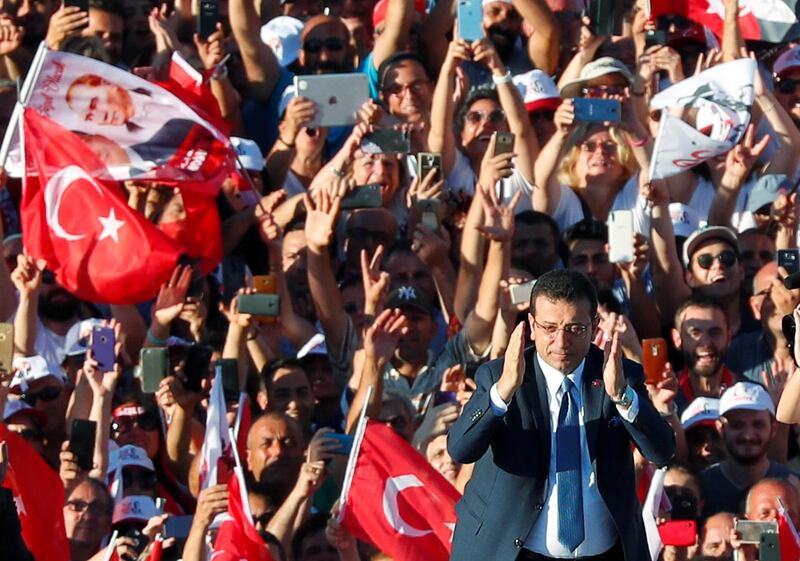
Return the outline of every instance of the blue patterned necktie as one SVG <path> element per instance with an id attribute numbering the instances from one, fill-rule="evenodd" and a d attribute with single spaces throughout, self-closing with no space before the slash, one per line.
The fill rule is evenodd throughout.
<path id="1" fill-rule="evenodd" d="M 585 538 L 582 493 L 581 452 L 580 447 L 580 433 L 577 402 L 573 393 L 576 389 L 572 381 L 565 376 L 561 386 L 562 394 L 556 438 L 556 469 L 558 516 L 558 541 L 572 553 L 583 542 Z"/>

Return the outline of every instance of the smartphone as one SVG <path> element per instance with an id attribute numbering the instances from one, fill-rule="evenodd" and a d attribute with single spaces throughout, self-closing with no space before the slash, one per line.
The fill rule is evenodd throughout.
<path id="1" fill-rule="evenodd" d="M 207 40 L 209 36 L 215 32 L 219 17 L 218 10 L 218 5 L 216 0 L 200 0 L 197 24 L 197 30 L 199 37 L 203 40 Z"/>
<path id="2" fill-rule="evenodd" d="M 325 434 L 326 438 L 331 438 L 335 439 L 339 441 L 341 446 L 333 452 L 334 453 L 347 456 L 349 455 L 352 448 L 354 437 L 351 435 L 334 433 Z"/>
<path id="3" fill-rule="evenodd" d="M 513 305 L 518 305 L 524 303 L 528 303 L 535 283 L 537 281 L 533 280 L 526 283 L 510 285 L 509 288 L 510 300 Z"/>
<path id="4" fill-rule="evenodd" d="M 166 539 L 173 537 L 177 539 L 184 539 L 188 537 L 191 528 L 193 517 L 192 515 L 185 515 L 183 516 L 168 516 L 164 524 L 164 533 L 163 538 Z"/>
<path id="5" fill-rule="evenodd" d="M 215 367 L 221 368 L 222 374 L 223 389 L 226 402 L 237 402 L 239 398 L 240 393 L 238 371 L 238 363 L 237 359 L 228 358 L 216 360 Z"/>
<path id="6" fill-rule="evenodd" d="M 509 132 L 501 132 L 499 131 L 494 133 L 495 135 L 495 143 L 494 156 L 512 152 L 514 147 L 514 134 Z"/>
<path id="7" fill-rule="evenodd" d="M 633 235 L 634 237 L 633 222 L 633 212 L 629 210 L 619 210 L 610 212 L 608 223 L 609 251 L 609 261 L 613 263 L 626 262 L 632 262 L 634 258 Z"/>
<path id="8" fill-rule="evenodd" d="M 697 538 L 697 524 L 695 520 L 674 520 L 664 523 L 658 526 L 659 535 L 663 544 L 671 546 L 684 547 L 695 545 Z"/>
<path id="9" fill-rule="evenodd" d="M 142 391 L 145 393 L 155 393 L 159 388 L 161 381 L 167 376 L 168 370 L 168 349 L 165 347 L 146 347 L 141 349 L 140 356 L 141 371 L 140 376 Z"/>
<path id="10" fill-rule="evenodd" d="M 91 470 L 93 466 L 94 452 L 97 424 L 95 421 L 80 419 L 73 419 L 71 427 L 69 443 L 70 451 L 76 456 L 76 461 L 81 469 L 86 470 Z"/>
<path id="11" fill-rule="evenodd" d="M 253 287 L 257 293 L 264 294 L 273 294 L 277 293 L 277 289 L 275 277 L 272 273 L 267 275 L 255 275 L 253 278 Z"/>
<path id="12" fill-rule="evenodd" d="M 442 179 L 442 167 L 441 154 L 437 153 L 421 152 L 418 153 L 416 158 L 417 164 L 417 176 L 419 177 L 420 181 L 427 176 L 431 169 L 435 169 L 434 181 L 438 181 Z"/>
<path id="13" fill-rule="evenodd" d="M 749 544 L 760 544 L 762 534 L 778 534 L 778 526 L 777 521 L 765 521 L 737 519 L 735 523 L 735 531 L 740 537 L 739 542 Z"/>
<path id="14" fill-rule="evenodd" d="M 679 520 L 683 521 L 688 520 L 697 520 L 697 499 L 693 496 L 684 492 L 679 493 L 668 493 L 668 497 L 672 506 L 671 513 L 671 517 L 672 521 Z"/>
<path id="15" fill-rule="evenodd" d="M 193 345 L 188 348 L 186 359 L 184 366 L 184 372 L 186 377 L 185 388 L 195 393 L 200 393 L 202 390 L 201 381 L 208 375 L 209 367 L 212 355 L 212 350 L 208 347 L 201 345 Z"/>
<path id="16" fill-rule="evenodd" d="M 797 273 L 800 269 L 800 251 L 797 249 L 782 249 L 777 251 L 777 263 L 779 267 L 783 267 L 787 272 L 789 274 Z"/>
<path id="17" fill-rule="evenodd" d="M 409 135 L 407 131 L 403 131 L 392 129 L 377 129 L 365 136 L 361 144 L 361 148 L 363 152 L 371 154 L 386 153 L 401 153 L 406 154 L 411 151 Z"/>
<path id="18" fill-rule="evenodd" d="M 440 200 L 436 199 L 419 199 L 416 203 L 417 209 L 421 217 L 422 224 L 434 231 L 437 231 L 440 225 L 440 219 L 442 208 L 442 204 Z"/>
<path id="19" fill-rule="evenodd" d="M 667 44 L 667 34 L 666 30 L 650 30 L 645 35 L 645 49 L 655 46 L 663 46 Z"/>
<path id="20" fill-rule="evenodd" d="M 617 0 L 588 0 L 584 14 L 589 17 L 590 21 L 589 28 L 593 31 L 596 36 L 618 36 L 622 34 L 623 23 L 625 12 L 624 3 Z"/>
<path id="21" fill-rule="evenodd" d="M 13 370 L 14 340 L 14 328 L 12 323 L 0 323 L 0 370 L 8 373 Z"/>
<path id="22" fill-rule="evenodd" d="M 149 541 L 148 537 L 144 535 L 140 529 L 132 526 L 129 526 L 120 531 L 119 537 L 124 537 L 131 538 L 134 542 L 133 548 L 134 548 L 137 557 L 143 553 L 146 548 Z"/>
<path id="23" fill-rule="evenodd" d="M 103 372 L 109 372 L 113 371 L 115 360 L 115 354 L 114 350 L 115 344 L 115 338 L 113 329 L 109 327 L 97 326 L 92 327 L 91 347 L 93 359 L 98 362 L 98 368 Z"/>
<path id="24" fill-rule="evenodd" d="M 434 395 L 433 402 L 433 406 L 438 406 L 447 403 L 452 403 L 457 401 L 457 396 L 456 392 L 450 391 L 437 391 Z"/>
<path id="25" fill-rule="evenodd" d="M 668 351 L 666 339 L 660 338 L 649 338 L 642 340 L 643 360 L 643 368 L 645 373 L 646 383 L 656 385 L 664 378 L 664 373 L 668 357 Z"/>
<path id="26" fill-rule="evenodd" d="M 483 9 L 481 0 L 458 0 L 457 11 L 458 38 L 462 39 L 469 43 L 484 38 L 483 23 Z"/>
<path id="27" fill-rule="evenodd" d="M 280 302 L 279 295 L 275 294 L 244 294 L 238 296 L 238 311 L 241 313 L 246 313 L 255 315 L 275 317 L 280 315 Z"/>
<path id="28" fill-rule="evenodd" d="M 367 184 L 369 185 L 358 186 L 346 194 L 346 196 L 342 199 L 340 208 L 343 210 L 366 208 L 380 208 L 382 205 L 382 199 L 381 188 L 379 184 Z"/>
<path id="29" fill-rule="evenodd" d="M 64 0 L 64 7 L 77 7 L 83 12 L 89 12 L 89 0 Z"/>
<path id="30" fill-rule="evenodd" d="M 583 98 L 578 97 L 573 99 L 575 120 L 585 122 L 619 122 L 621 119 L 621 104 L 619 100 L 611 99 Z"/>
<path id="31" fill-rule="evenodd" d="M 245 287 L 246 264 L 244 258 L 237 256 L 228 256 L 222 260 L 222 295 L 224 302 L 229 303 L 241 288 Z"/>

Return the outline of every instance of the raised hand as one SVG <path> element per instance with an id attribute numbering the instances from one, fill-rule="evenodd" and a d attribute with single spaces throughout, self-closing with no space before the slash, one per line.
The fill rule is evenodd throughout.
<path id="1" fill-rule="evenodd" d="M 758 143 L 754 144 L 755 126 L 751 123 L 748 127 L 740 143 L 728 152 L 726 157 L 725 176 L 740 183 L 743 183 L 758 158 L 764 151 L 769 143 L 770 135 L 765 135 L 760 139 Z"/>
<path id="2" fill-rule="evenodd" d="M 30 298 L 37 294 L 41 287 L 45 262 L 41 260 L 36 260 L 29 256 L 19 254 L 17 257 L 17 265 L 11 273 L 11 280 L 21 297 Z"/>
<path id="3" fill-rule="evenodd" d="M 773 359 L 769 371 L 761 371 L 761 379 L 776 407 L 779 401 L 788 380 L 795 373 L 795 369 L 788 370 L 778 361 Z"/>
<path id="4" fill-rule="evenodd" d="M 513 172 L 514 168 L 513 159 L 517 156 L 512 152 L 505 153 L 495 156 L 494 154 L 496 143 L 496 135 L 492 135 L 481 163 L 477 190 L 483 190 L 484 192 L 493 191 L 497 182 L 504 178 L 509 177 Z"/>
<path id="5" fill-rule="evenodd" d="M 525 322 L 519 322 L 510 336 L 508 345 L 505 352 L 503 368 L 501 376 L 497 383 L 497 391 L 499 395 L 504 402 L 509 403 L 517 389 L 521 386 L 524 379 L 526 364 L 524 356 L 524 352 L 526 333 Z"/>
<path id="6" fill-rule="evenodd" d="M 316 432 L 311 439 L 307 448 L 306 455 L 308 462 L 312 462 L 329 460 L 333 458 L 341 447 L 341 442 L 335 438 L 329 436 L 334 432 L 332 428 L 324 427 Z"/>
<path id="7" fill-rule="evenodd" d="M 82 11 L 76 6 L 66 6 L 62 5 L 50 18 L 45 42 L 51 50 L 58 50 L 67 38 L 78 33 L 82 29 L 88 25 L 89 21 L 89 17 L 88 12 Z"/>
<path id="8" fill-rule="evenodd" d="M 619 332 L 615 330 L 609 342 L 607 340 L 604 351 L 604 361 L 603 378 L 606 392 L 613 400 L 618 400 L 622 397 L 626 384 L 622 363 L 622 346 Z"/>
<path id="9" fill-rule="evenodd" d="M 365 249 L 361 251 L 360 258 L 363 286 L 364 285 L 365 300 L 364 313 L 368 315 L 375 315 L 378 311 L 382 309 L 389 290 L 390 282 L 390 273 L 380 270 L 380 265 L 384 251 L 383 245 L 379 245 L 370 261 Z"/>
<path id="10" fill-rule="evenodd" d="M 15 25 L 13 19 L 8 16 L 0 16 L 0 55 L 7 55 L 13 53 L 21 46 L 23 37 L 25 32 L 24 27 Z"/>
<path id="11" fill-rule="evenodd" d="M 287 105 L 285 115 L 281 139 L 284 144 L 294 144 L 296 138 L 300 131 L 312 121 L 317 111 L 317 107 L 315 103 L 301 96 L 296 96 L 291 99 Z"/>
<path id="12" fill-rule="evenodd" d="M 162 326 L 167 326 L 179 316 L 183 309 L 185 303 L 186 297 L 191 281 L 192 271 L 190 266 L 186 265 L 178 265 L 173 272 L 171 277 L 160 289 L 155 303 L 153 307 L 153 320 Z"/>
<path id="13" fill-rule="evenodd" d="M 309 249 L 317 253 L 323 253 L 331 242 L 341 203 L 341 198 L 337 197 L 331 198 L 324 190 L 320 190 L 318 200 L 316 204 L 308 194 L 304 194 L 303 197 L 307 213 L 305 224 L 305 234 Z"/>
<path id="14" fill-rule="evenodd" d="M 365 333 L 363 346 L 367 357 L 371 359 L 381 366 L 387 363 L 395 351 L 401 336 L 407 333 L 408 329 L 406 318 L 399 309 L 386 309 L 379 315 Z"/>
<path id="15" fill-rule="evenodd" d="M 413 236 L 412 249 L 426 266 L 433 267 L 447 259 L 450 248 L 450 237 L 445 228 L 439 228 L 438 232 L 433 230 L 422 224 L 417 224 Z"/>
<path id="16" fill-rule="evenodd" d="M 504 206 L 498 201 L 493 188 L 489 192 L 489 198 L 484 193 L 479 194 L 484 211 L 484 223 L 477 228 L 485 237 L 492 241 L 505 242 L 510 241 L 513 235 L 514 227 L 514 210 L 521 198 L 522 192 L 518 191 L 514 194 L 508 206 Z"/>
<path id="17" fill-rule="evenodd" d="M 201 491 L 198 497 L 193 523 L 203 524 L 204 529 L 208 527 L 217 515 L 227 511 L 228 505 L 228 486 L 225 484 L 219 484 L 209 487 Z"/>
<path id="18" fill-rule="evenodd" d="M 444 184 L 444 180 L 434 181 L 437 171 L 435 168 L 430 170 L 424 178 L 415 177 L 412 181 L 407 192 L 406 201 L 408 208 L 414 208 L 417 201 L 421 200 L 439 198 L 443 190 Z"/>
<path id="19" fill-rule="evenodd" d="M 205 69 L 211 69 L 220 64 L 225 56 L 224 37 L 223 27 L 221 23 L 217 23 L 216 31 L 209 36 L 206 40 L 202 39 L 196 32 L 193 36 L 193 40 L 199 56 Z"/>

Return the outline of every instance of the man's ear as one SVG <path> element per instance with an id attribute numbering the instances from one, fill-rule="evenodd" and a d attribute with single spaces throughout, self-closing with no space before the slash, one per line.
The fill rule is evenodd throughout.
<path id="1" fill-rule="evenodd" d="M 671 336 L 673 344 L 676 349 L 680 349 L 681 347 L 681 338 L 680 333 L 677 328 L 672 328 L 671 331 Z"/>
<path id="2" fill-rule="evenodd" d="M 267 409 L 268 401 L 267 394 L 263 391 L 259 391 L 256 396 L 256 402 L 263 412 Z"/>
<path id="3" fill-rule="evenodd" d="M 304 67 L 306 62 L 306 58 L 304 49 L 299 49 L 298 52 L 298 62 L 300 67 Z"/>
<path id="4" fill-rule="evenodd" d="M 748 304 L 753 315 L 756 320 L 761 320 L 761 314 L 760 307 L 758 304 L 758 299 L 751 295 L 748 299 Z M 769 295 L 766 297 L 770 297 Z"/>

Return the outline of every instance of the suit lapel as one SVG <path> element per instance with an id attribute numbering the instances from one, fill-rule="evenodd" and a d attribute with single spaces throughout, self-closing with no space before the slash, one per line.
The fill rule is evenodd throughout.
<path id="1" fill-rule="evenodd" d="M 598 432 L 600 427 L 605 391 L 602 374 L 603 368 L 603 354 L 592 347 L 587 355 L 583 373 L 582 394 L 584 413 L 584 423 L 590 459 L 594 460 L 598 439 Z"/>
<path id="2" fill-rule="evenodd" d="M 531 354 L 529 361 L 533 363 L 533 369 L 528 368 L 526 374 L 526 379 L 523 385 L 525 399 L 537 430 L 537 433 L 541 441 L 542 448 L 547 452 L 547 456 L 549 459 L 551 439 L 551 430 L 550 413 L 546 382 L 543 374 L 541 370 L 534 350 Z"/>

